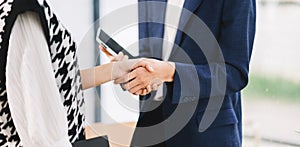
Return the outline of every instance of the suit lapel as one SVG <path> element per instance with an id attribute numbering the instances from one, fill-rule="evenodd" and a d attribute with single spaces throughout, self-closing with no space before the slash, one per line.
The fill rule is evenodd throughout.
<path id="1" fill-rule="evenodd" d="M 141 24 L 139 24 L 139 39 L 141 39 L 148 38 L 148 39 L 140 41 L 140 51 L 146 47 L 147 51 L 147 56 L 158 58 L 161 58 L 162 54 L 162 40 L 164 33 L 164 23 L 166 7 L 163 3 L 167 4 L 167 0 L 139 0 L 139 22 L 145 22 Z"/>
<path id="2" fill-rule="evenodd" d="M 192 14 L 197 10 L 195 9 L 199 8 L 204 0 L 186 0 L 184 4 L 184 9 L 186 10 L 183 10 L 181 16 L 178 28 L 181 30 L 184 30 L 185 27 L 189 21 L 192 16 Z M 182 32 L 180 31 L 178 31 L 176 35 L 175 42 L 175 43 L 179 45 L 180 42 L 182 37 Z"/>
<path id="3" fill-rule="evenodd" d="M 198 8 L 199 8 L 204 0 L 185 0 L 184 7 L 186 10 L 183 11 L 181 15 L 178 27 L 182 31 L 189 21 L 191 17 L 193 12 Z M 154 37 L 163 38 L 164 31 L 164 25 L 162 24 L 158 24 L 148 23 L 144 25 L 140 25 L 140 39 L 143 38 Z M 148 17 L 146 18 L 139 18 L 142 19 L 149 19 L 147 20 L 156 19 L 154 18 L 163 20 L 160 22 L 164 22 L 165 10 L 165 6 L 157 12 L 157 6 L 148 5 L 148 6 L 140 6 L 139 13 L 145 14 L 143 15 L 139 14 L 139 16 L 144 17 Z M 152 39 L 152 41 L 147 41 L 147 45 L 145 46 L 148 46 L 150 50 L 150 56 L 161 58 L 161 54 L 162 50 L 161 49 L 162 45 L 162 41 Z M 178 31 L 175 38 L 175 43 L 179 45 L 180 42 L 182 38 L 182 32 Z M 167 2 L 167 0 L 139 0 L 139 2 L 149 2 L 153 1 L 162 2 Z M 173 47 L 173 49 L 171 55 L 175 52 L 176 48 Z M 160 13 L 158 15 L 158 12 L 162 12 Z M 155 18 L 157 17 L 162 17 L 160 18 Z M 141 37 L 141 34 L 145 34 L 143 35 Z"/>

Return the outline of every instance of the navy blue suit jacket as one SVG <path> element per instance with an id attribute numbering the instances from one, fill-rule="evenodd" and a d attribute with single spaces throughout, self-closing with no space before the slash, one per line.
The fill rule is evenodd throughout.
<path id="1" fill-rule="evenodd" d="M 168 146 L 172 147 L 191 146 L 203 146 L 224 147 L 241 146 L 242 140 L 242 123 L 241 100 L 241 95 L 240 91 L 247 85 L 248 81 L 249 64 L 251 56 L 255 32 L 256 5 L 254 0 L 185 0 L 184 8 L 190 11 L 204 22 L 210 30 L 218 43 L 224 58 L 226 70 L 220 68 L 218 61 L 212 64 L 208 64 L 207 58 L 203 51 L 188 34 L 178 30 L 176 37 L 175 42 L 191 60 L 193 64 L 188 63 L 182 60 L 182 52 L 174 47 L 169 60 L 176 63 L 176 72 L 174 76 L 174 82 L 166 84 L 166 90 L 165 99 L 162 104 L 153 111 L 145 112 L 141 112 L 137 127 L 144 127 L 154 125 L 168 118 L 173 112 L 175 108 L 183 103 L 188 106 L 188 102 L 197 101 L 198 103 L 196 110 L 190 120 L 183 129 L 167 141 L 159 144 L 156 146 Z M 162 42 L 159 38 L 163 38 L 164 24 L 163 26 L 164 18 L 165 6 L 156 7 L 144 5 L 139 5 L 139 20 L 140 56 L 149 57 L 161 58 Z M 211 94 L 211 83 L 213 78 L 218 79 L 220 72 L 226 71 L 226 82 L 225 97 L 218 115 L 210 127 L 204 132 L 199 132 L 198 127 L 211 96 L 216 97 L 222 97 L 218 92 Z M 193 25 L 193 17 L 183 14 L 180 22 L 179 27 L 191 32 L 190 28 L 196 29 L 198 27 Z M 143 140 L 143 133 L 136 129 L 132 144 L 134 146 L 136 142 Z M 144 22 L 146 19 L 151 20 L 155 20 L 163 23 Z M 200 83 L 200 87 L 195 90 L 194 83 Z M 196 74 L 191 74 L 192 69 L 196 69 Z M 184 81 L 190 85 L 182 85 L 181 81 Z M 148 99 L 151 95 L 144 97 L 140 99 Z M 167 131 L 162 128 L 162 134 Z M 140 0 L 139 3 L 146 1 L 150 0 Z M 164 2 L 165 0 L 151 0 Z M 150 40 L 146 38 L 155 38 Z M 212 52 L 211 56 L 215 56 Z M 177 73 L 181 73 L 182 77 Z"/>

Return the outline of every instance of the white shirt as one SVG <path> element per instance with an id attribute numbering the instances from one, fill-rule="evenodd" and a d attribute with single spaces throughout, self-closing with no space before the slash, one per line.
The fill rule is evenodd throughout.
<path id="1" fill-rule="evenodd" d="M 27 12 L 19 15 L 13 27 L 9 44 L 6 72 L 8 102 L 10 106 L 11 115 L 18 133 L 21 140 L 21 144 L 25 147 L 71 147 L 68 137 L 68 130 L 66 113 L 63 107 L 60 94 L 57 86 L 51 62 L 50 54 L 48 48 L 47 42 L 43 32 L 38 14 L 31 12 Z"/>
<path id="2" fill-rule="evenodd" d="M 162 51 L 162 59 L 166 62 L 169 58 L 173 48 L 174 43 L 176 36 L 177 30 L 179 23 L 182 10 L 185 0 L 168 0 L 167 6 L 166 9 L 165 20 L 164 35 L 164 39 Z M 158 89 L 154 98 L 154 100 L 159 101 L 161 101 L 163 98 L 163 85 L 161 85 Z"/>
<path id="3" fill-rule="evenodd" d="M 164 38 L 164 42 L 163 46 L 162 55 L 163 60 L 167 61 L 169 58 L 173 47 L 173 43 L 174 43 L 179 23 L 182 10 L 184 4 L 184 0 L 168 0 L 167 6 L 166 9 L 165 19 Z"/>

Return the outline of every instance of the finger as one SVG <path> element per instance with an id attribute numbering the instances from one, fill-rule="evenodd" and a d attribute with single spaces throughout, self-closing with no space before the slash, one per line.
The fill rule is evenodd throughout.
<path id="1" fill-rule="evenodd" d="M 152 68 L 151 64 L 143 59 L 139 61 L 134 64 L 131 68 L 131 70 L 133 70 L 139 67 L 143 67 L 148 69 L 146 70 L 151 70 L 151 72 L 153 68 Z"/>
<path id="2" fill-rule="evenodd" d="M 148 95 L 147 94 L 147 89 L 144 89 L 140 90 L 136 93 L 142 96 Z"/>
<path id="3" fill-rule="evenodd" d="M 135 72 L 133 72 L 135 71 L 131 72 L 119 78 L 114 81 L 114 84 L 118 84 L 125 83 L 135 78 L 136 76 Z"/>
<path id="4" fill-rule="evenodd" d="M 114 55 L 111 59 L 110 57 L 110 62 L 118 62 L 120 57 L 118 56 L 120 55 L 116 55 L 115 57 Z"/>
<path id="5" fill-rule="evenodd" d="M 125 54 L 122 61 L 125 61 L 129 59 L 130 58 L 126 55 Z"/>
<path id="6" fill-rule="evenodd" d="M 135 93 L 133 94 L 136 95 L 142 95 L 143 94 L 143 90 L 140 90 Z"/>
<path id="7" fill-rule="evenodd" d="M 130 82 L 130 83 L 123 85 L 125 86 L 125 90 L 126 89 L 131 93 L 135 93 L 140 90 L 143 89 L 144 89 L 145 86 L 141 84 L 137 84 L 133 83 Z"/>
<path id="8" fill-rule="evenodd" d="M 153 80 L 152 79 L 150 86 L 151 84 L 151 87 L 153 91 L 157 91 L 158 87 L 164 82 L 158 78 L 157 78 Z"/>
<path id="9" fill-rule="evenodd" d="M 152 91 L 152 89 L 151 85 L 148 85 L 146 89 L 145 88 L 143 92 L 145 92 L 142 94 L 146 95 Z"/>
<path id="10" fill-rule="evenodd" d="M 142 94 L 139 94 L 143 96 L 147 95 L 147 89 L 145 89 L 142 91 Z"/>
<path id="11" fill-rule="evenodd" d="M 148 85 L 146 89 L 147 91 L 151 91 L 152 90 L 151 85 Z"/>
<path id="12" fill-rule="evenodd" d="M 146 90 L 148 89 L 144 89 L 143 94 L 144 95 L 146 95 L 150 93 L 151 91 Z"/>
<path id="13" fill-rule="evenodd" d="M 153 84 L 151 88 L 152 88 L 153 91 L 157 91 L 158 87 L 158 85 L 157 84 Z"/>
<path id="14" fill-rule="evenodd" d="M 116 57 L 114 57 L 118 60 L 116 61 L 122 61 L 122 60 L 124 56 L 125 55 L 121 52 L 120 51 Z"/>
<path id="15" fill-rule="evenodd" d="M 121 56 L 123 56 L 121 52 L 119 52 L 119 54 L 115 56 L 114 55 L 112 60 L 111 58 L 111 62 L 114 62 L 121 61 L 123 57 Z"/>
<path id="16" fill-rule="evenodd" d="M 154 72 L 154 69 L 150 64 L 146 64 L 145 68 L 150 72 Z"/>
<path id="17" fill-rule="evenodd" d="M 109 52 L 108 53 L 107 48 L 102 45 L 99 46 L 100 49 L 111 61 L 114 60 L 115 57 Z"/>
<path id="18" fill-rule="evenodd" d="M 128 83 L 126 84 L 125 85 L 127 90 L 129 90 L 139 85 L 142 85 L 138 88 L 140 89 L 144 88 L 143 89 L 150 83 L 144 78 L 139 77 L 137 76 L 142 76 L 141 74 L 137 75 L 136 73 L 136 77 Z M 131 92 L 131 93 L 135 93 L 135 92 Z M 134 73 L 136 71 L 135 69 Z M 135 90 L 137 91 L 139 89 Z"/>
<path id="19" fill-rule="evenodd" d="M 119 52 L 120 58 L 119 62 L 120 61 L 124 61 L 123 60 L 125 56 L 123 52 Z"/>

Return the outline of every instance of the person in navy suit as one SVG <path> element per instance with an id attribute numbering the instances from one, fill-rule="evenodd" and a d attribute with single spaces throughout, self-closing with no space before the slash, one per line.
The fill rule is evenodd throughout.
<path id="1" fill-rule="evenodd" d="M 166 17 L 166 9 L 168 2 L 165 0 L 140 0 L 139 3 L 139 44 L 140 56 L 145 58 L 135 67 L 133 71 L 121 78 L 115 81 L 115 83 L 126 83 L 123 87 L 132 93 L 138 95 L 146 95 L 139 98 L 143 100 L 155 99 L 157 90 L 161 83 L 152 81 L 159 81 L 164 82 L 163 99 L 157 100 L 147 101 L 147 103 L 141 103 L 141 109 L 152 107 L 147 111 L 141 111 L 131 146 L 149 146 L 180 147 L 184 146 L 195 147 L 238 147 L 242 146 L 242 123 L 241 90 L 246 87 L 248 82 L 249 64 L 251 56 L 255 34 L 256 12 L 256 4 L 255 0 L 185 0 L 181 6 L 193 14 L 182 12 L 174 39 L 174 45 L 166 60 L 163 56 L 163 38 L 166 39 L 166 29 L 164 24 Z M 191 113 L 191 117 L 184 125 L 184 127 L 179 130 L 173 135 L 168 136 L 168 132 L 173 132 L 172 126 L 176 121 L 169 122 L 170 125 L 165 126 L 158 130 L 151 132 L 145 132 L 145 128 L 156 125 L 169 119 L 179 106 L 188 109 L 195 106 L 195 110 L 191 112 L 188 111 L 184 113 Z M 222 56 L 224 67 L 216 60 L 208 60 L 220 55 L 212 49 L 204 49 L 206 46 L 201 42 L 200 46 L 190 35 L 200 30 L 200 34 L 205 36 L 199 40 L 206 40 L 206 34 L 201 34 L 202 26 L 198 26 L 195 19 L 201 19 L 210 31 L 218 44 Z M 208 108 L 211 110 L 218 109 L 218 113 L 209 127 L 202 131 L 199 130 L 200 124 L 209 105 L 209 101 L 214 98 L 222 98 L 220 107 L 216 107 Z M 223 88 L 224 94 L 219 93 L 218 90 L 212 90 L 212 85 L 222 85 L 221 74 L 225 75 L 225 87 Z M 154 138 L 158 139 L 166 137 L 161 141 L 150 144 L 146 142 Z M 161 2 L 167 5 L 148 5 L 144 2 Z M 151 66 L 152 72 L 145 70 L 140 66 Z M 183 56 L 187 56 L 190 61 L 182 60 Z M 194 19 L 191 15 L 198 17 Z M 151 90 L 154 92 L 147 94 Z M 154 20 L 158 22 L 149 22 Z M 177 118 L 179 122 L 181 118 Z"/>

